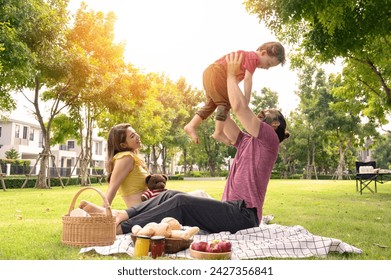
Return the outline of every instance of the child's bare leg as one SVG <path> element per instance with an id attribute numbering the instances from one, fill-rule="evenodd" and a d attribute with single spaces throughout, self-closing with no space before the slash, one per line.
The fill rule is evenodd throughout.
<path id="1" fill-rule="evenodd" d="M 199 139 L 197 133 L 197 129 L 203 120 L 202 119 L 197 113 L 192 119 L 184 128 L 184 130 L 193 141 L 195 144 L 199 144 Z"/>
<path id="2" fill-rule="evenodd" d="M 216 124 L 214 134 L 213 132 L 212 137 L 217 141 L 219 141 L 227 145 L 231 145 L 231 143 L 229 139 L 224 132 L 224 126 L 225 122 L 223 121 L 216 120 Z"/>

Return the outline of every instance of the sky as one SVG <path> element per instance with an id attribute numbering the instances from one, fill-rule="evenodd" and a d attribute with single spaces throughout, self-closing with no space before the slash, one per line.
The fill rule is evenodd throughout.
<path id="1" fill-rule="evenodd" d="M 126 42 L 125 60 L 144 72 L 164 73 L 174 81 L 183 76 L 189 85 L 202 89 L 202 73 L 208 65 L 225 54 L 238 50 L 254 51 L 266 41 L 278 41 L 267 29 L 260 24 L 257 18 L 246 11 L 242 0 L 110 0 L 84 0 L 90 10 L 106 12 L 113 11 L 117 17 L 115 28 L 116 41 Z M 297 75 L 289 69 L 289 50 L 287 50 L 287 63 L 283 66 L 279 65 L 268 70 L 257 69 L 253 76 L 253 91 L 259 92 L 263 87 L 267 87 L 279 94 L 279 106 L 285 114 L 294 109 L 298 103 L 298 98 L 294 93 L 297 87 Z M 70 0 L 69 9 L 71 13 L 75 13 L 83 0 Z"/>

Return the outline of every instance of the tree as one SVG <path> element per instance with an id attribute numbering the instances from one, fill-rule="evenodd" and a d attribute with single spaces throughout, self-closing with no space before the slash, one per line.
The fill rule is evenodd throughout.
<path id="1" fill-rule="evenodd" d="M 363 98 L 365 107 L 363 111 L 366 116 L 378 118 L 380 124 L 386 123 L 385 115 L 391 112 L 391 93 L 390 82 L 391 70 L 389 66 L 391 62 L 391 26 L 389 22 L 390 14 L 390 6 L 388 1 L 369 0 L 365 1 L 357 0 L 335 0 L 331 1 L 325 0 L 314 1 L 276 0 L 265 1 L 261 0 L 247 0 L 245 4 L 249 12 L 257 15 L 269 29 L 273 31 L 280 40 L 298 47 L 298 54 L 294 60 L 301 62 L 315 60 L 319 62 L 332 62 L 339 57 L 343 57 L 348 68 L 344 73 L 349 73 L 348 80 L 352 87 L 360 91 L 358 98 Z"/>
<path id="2" fill-rule="evenodd" d="M 97 126 L 97 122 L 105 111 L 111 112 L 115 111 L 123 115 L 134 111 L 140 99 L 138 96 L 143 89 L 140 82 L 140 75 L 131 65 L 124 62 L 124 43 L 114 43 L 114 25 L 116 18 L 114 14 L 110 12 L 106 14 L 89 10 L 83 2 L 75 16 L 74 24 L 67 37 L 67 44 L 70 62 L 69 74 L 71 81 L 71 89 L 65 100 L 70 103 L 69 113 L 78 126 L 78 139 L 80 139 L 81 151 L 79 156 L 81 181 L 82 185 L 88 185 L 88 169 L 91 165 L 92 151 L 92 139 L 93 131 Z"/>
<path id="3" fill-rule="evenodd" d="M 253 111 L 258 113 L 259 112 L 264 109 L 268 109 L 277 108 L 278 104 L 278 93 L 271 90 L 265 87 L 263 89 L 262 87 L 260 94 L 257 93 L 252 95 L 253 96 L 251 102 L 250 102 L 253 108 Z"/>
<path id="4" fill-rule="evenodd" d="M 1 37 L 5 39 L 1 56 L 1 62 L 3 70 L 1 77 L 1 91 L 8 94 L 12 91 L 17 91 L 25 96 L 34 107 L 33 113 L 40 125 L 42 133 L 43 147 L 41 154 L 40 168 L 36 184 L 36 188 L 47 188 L 47 176 L 48 160 L 50 156 L 50 131 L 53 118 L 68 105 L 61 102 L 63 96 L 67 94 L 68 86 L 66 75 L 68 65 L 64 55 L 66 24 L 68 19 L 66 10 L 67 0 L 54 1 L 36 0 L 18 1 L 5 1 L 1 7 Z M 53 100 L 46 119 L 42 101 Z M 27 93 L 26 89 L 33 90 Z"/>
<path id="5" fill-rule="evenodd" d="M 184 132 L 183 128 L 190 120 L 196 113 L 198 109 L 200 104 L 204 99 L 205 95 L 202 91 L 197 89 L 193 89 L 187 86 L 180 80 L 177 85 L 180 93 L 183 95 L 183 102 L 182 104 L 184 112 L 187 114 L 183 116 L 184 118 L 182 125 L 179 126 L 179 137 L 176 138 L 178 144 L 181 149 L 182 153 L 184 172 L 185 175 L 192 170 L 192 166 L 196 163 L 195 159 L 199 152 L 188 136 Z"/>
<path id="6" fill-rule="evenodd" d="M 18 159 L 20 158 L 20 154 L 13 148 L 5 152 L 6 158 L 7 159 Z"/>
<path id="7" fill-rule="evenodd" d="M 350 114 L 351 110 L 345 110 L 340 108 L 348 106 L 350 107 L 357 106 L 350 101 L 348 103 L 345 98 L 339 98 L 335 95 L 332 94 L 333 89 L 342 87 L 341 75 L 336 76 L 332 75 L 328 79 L 327 93 L 322 107 L 328 110 L 328 114 L 324 117 L 325 125 L 324 127 L 327 132 L 326 144 L 334 148 L 339 156 L 336 171 L 337 179 L 343 179 L 343 172 L 349 168 L 349 164 L 346 160 L 347 156 L 351 153 L 353 147 L 356 147 L 363 139 L 369 135 L 373 136 L 377 135 L 375 127 L 371 121 L 366 124 L 362 124 L 362 118 L 357 114 Z"/>
<path id="8" fill-rule="evenodd" d="M 391 133 L 387 133 L 383 135 L 377 140 L 374 146 L 373 153 L 373 157 L 376 161 L 377 163 L 376 165 L 384 169 L 391 169 L 391 149 L 390 151 L 391 143 Z"/>
<path id="9" fill-rule="evenodd" d="M 215 140 L 211 136 L 215 128 L 215 123 L 214 118 L 210 117 L 204 121 L 200 126 L 198 130 L 200 140 L 199 149 L 200 147 L 199 153 L 201 152 L 205 154 L 206 158 L 206 165 L 208 168 L 212 177 L 216 176 L 221 170 L 221 166 L 226 163 L 224 159 L 228 156 L 227 151 L 228 147 L 225 145 Z M 197 163 L 200 167 L 201 162 Z"/>
<path id="10" fill-rule="evenodd" d="M 193 110 L 192 109 L 188 109 L 191 101 L 197 99 L 200 95 L 200 91 L 189 86 L 184 78 L 180 78 L 175 84 L 175 94 L 176 98 L 171 100 L 175 102 L 168 103 L 164 106 L 170 106 L 176 111 L 169 120 L 171 127 L 167 132 L 162 142 L 162 169 L 163 173 L 167 173 L 166 169 L 165 169 L 169 161 L 172 161 L 177 153 L 182 152 L 186 161 L 189 148 L 189 144 L 190 140 L 183 129 Z M 185 173 L 186 171 L 186 164 L 185 166 Z"/>

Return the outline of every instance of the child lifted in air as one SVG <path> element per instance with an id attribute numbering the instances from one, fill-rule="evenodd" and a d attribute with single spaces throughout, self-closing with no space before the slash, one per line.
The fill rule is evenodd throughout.
<path id="1" fill-rule="evenodd" d="M 231 108 L 227 91 L 227 76 L 225 55 L 219 59 L 207 67 L 203 74 L 203 84 L 206 95 L 206 102 L 204 106 L 198 110 L 196 114 L 188 124 L 184 128 L 185 132 L 190 136 L 194 143 L 199 144 L 199 139 L 197 133 L 197 129 L 203 120 L 207 119 L 216 110 L 216 115 L 215 130 L 212 136 L 216 141 L 220 141 L 227 145 L 232 144 L 224 133 L 224 123 Z M 285 63 L 285 48 L 278 42 L 267 42 L 262 45 L 255 51 L 237 51 L 243 54 L 243 61 L 241 65 L 241 72 L 236 78 L 240 81 L 244 81 L 244 94 L 248 103 L 250 102 L 252 87 L 252 78 L 253 74 L 257 68 L 267 69 Z"/>

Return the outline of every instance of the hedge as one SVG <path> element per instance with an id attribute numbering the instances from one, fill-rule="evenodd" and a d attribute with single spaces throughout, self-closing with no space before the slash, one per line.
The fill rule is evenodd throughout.
<path id="1" fill-rule="evenodd" d="M 27 178 L 17 177 L 7 177 L 3 179 L 5 180 L 4 181 L 7 189 L 14 189 L 21 188 L 26 179 Z M 67 177 L 65 177 L 61 178 L 63 186 L 68 182 L 67 186 L 68 185 L 79 185 L 80 183 L 80 179 L 75 177 L 69 179 L 69 183 Z M 34 188 L 36 183 L 36 177 L 30 177 L 24 187 L 25 188 Z M 52 177 L 51 179 L 50 177 L 50 186 L 53 187 L 57 187 L 61 186 L 60 180 L 61 179 Z M 91 184 L 99 183 L 98 178 L 96 177 L 90 177 Z"/>

